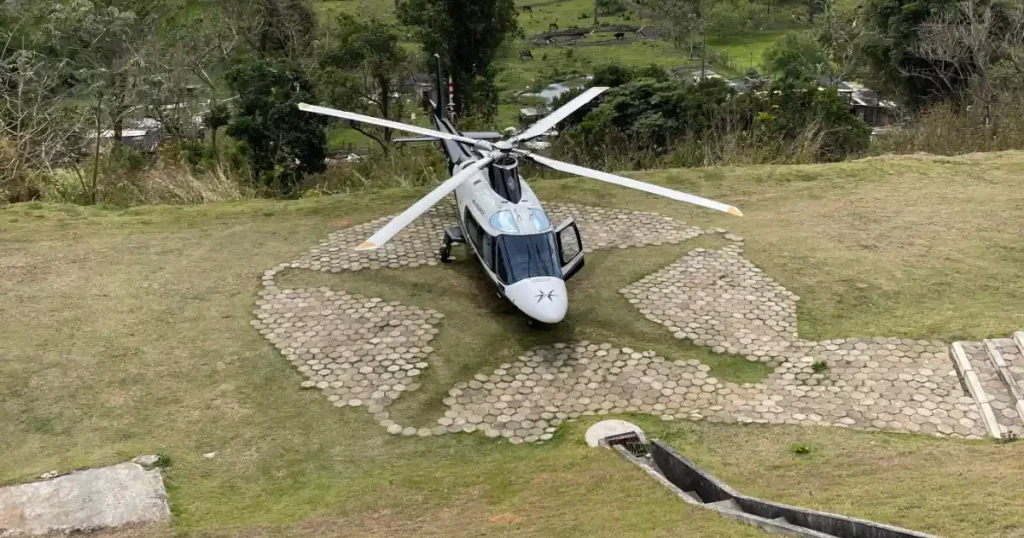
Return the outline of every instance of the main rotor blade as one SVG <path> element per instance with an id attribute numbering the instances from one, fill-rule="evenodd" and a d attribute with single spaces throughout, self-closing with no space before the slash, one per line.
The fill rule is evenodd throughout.
<path id="1" fill-rule="evenodd" d="M 742 212 L 735 207 L 719 202 L 644 182 L 559 161 L 528 152 L 520 152 L 526 157 L 538 163 L 556 170 L 576 175 L 595 179 L 622 186 L 627 187 L 681 201 L 724 212 L 737 216 L 742 216 Z"/>
<path id="2" fill-rule="evenodd" d="M 549 131 L 564 119 L 608 89 L 607 87 L 592 87 L 548 116 L 544 118 L 532 126 L 522 133 L 512 138 L 510 142 L 514 144 L 518 142 L 526 141 L 540 136 Z"/>
<path id="3" fill-rule="evenodd" d="M 457 188 L 464 182 L 489 165 L 494 160 L 488 157 L 472 163 L 460 172 L 443 183 L 391 221 L 383 228 L 359 246 L 355 250 L 371 250 L 383 246 L 408 225 Z"/>
<path id="4" fill-rule="evenodd" d="M 469 144 L 481 149 L 489 150 L 493 149 L 493 145 L 486 141 L 442 132 L 430 129 L 344 111 L 303 103 L 298 104 L 300 110 L 313 113 L 335 117 L 348 120 L 376 125 L 402 131 L 448 140 L 457 141 Z"/>

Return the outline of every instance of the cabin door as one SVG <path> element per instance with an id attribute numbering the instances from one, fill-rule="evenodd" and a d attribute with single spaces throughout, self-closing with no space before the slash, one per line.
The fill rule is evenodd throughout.
<path id="1" fill-rule="evenodd" d="M 570 217 L 557 228 L 556 232 L 560 261 L 562 268 L 563 278 L 566 282 L 582 269 L 584 265 L 584 256 L 582 240 L 578 227 L 573 218 Z"/>

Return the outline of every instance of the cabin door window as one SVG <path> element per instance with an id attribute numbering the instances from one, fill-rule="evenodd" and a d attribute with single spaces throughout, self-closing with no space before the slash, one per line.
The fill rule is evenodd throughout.
<path id="1" fill-rule="evenodd" d="M 578 272 L 584 266 L 584 256 L 582 240 L 578 227 L 574 220 L 570 217 L 557 228 L 556 235 L 559 256 L 562 267 L 562 276 L 564 280 L 568 280 Z"/>

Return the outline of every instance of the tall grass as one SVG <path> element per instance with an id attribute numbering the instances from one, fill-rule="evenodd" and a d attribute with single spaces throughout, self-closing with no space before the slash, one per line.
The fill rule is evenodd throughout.
<path id="1" fill-rule="evenodd" d="M 150 159 L 124 150 L 102 155 L 96 185 L 96 200 L 103 205 L 122 207 L 141 205 L 190 205 L 253 198 L 266 194 L 253 184 L 245 169 L 228 162 L 199 166 L 189 163 L 187 157 L 176 150 L 167 150 Z M 35 176 L 35 185 L 44 201 L 59 203 L 86 204 L 92 199 L 92 170 L 85 163 L 75 167 L 61 169 Z"/>
<path id="2" fill-rule="evenodd" d="M 433 184 L 449 177 L 446 161 L 441 151 L 431 145 L 422 145 L 410 146 L 395 145 L 388 153 L 377 148 L 355 162 L 332 163 L 325 173 L 308 177 L 303 185 L 302 192 L 307 195 L 313 193 L 330 194 L 403 187 L 413 187 Z"/>
<path id="3" fill-rule="evenodd" d="M 653 148 L 629 139 L 620 133 L 613 133 L 608 136 L 600 151 L 596 152 L 591 147 L 579 147 L 573 139 L 562 139 L 555 143 L 554 152 L 560 158 L 589 166 L 610 170 L 635 170 L 669 168 L 773 164 L 808 164 L 822 161 L 820 156 L 828 154 L 828 134 L 818 123 L 810 123 L 793 138 L 783 138 L 761 130 L 742 130 L 721 126 L 710 129 L 699 137 L 684 137 L 665 148 Z"/>
<path id="4" fill-rule="evenodd" d="M 937 104 L 922 112 L 905 126 L 877 136 L 872 145 L 872 154 L 905 154 L 921 152 L 940 155 L 952 155 L 977 152 L 1001 151 L 1024 148 L 1024 95 L 1004 94 L 1001 99 L 988 106 L 978 103 L 969 106 L 950 103 Z"/>

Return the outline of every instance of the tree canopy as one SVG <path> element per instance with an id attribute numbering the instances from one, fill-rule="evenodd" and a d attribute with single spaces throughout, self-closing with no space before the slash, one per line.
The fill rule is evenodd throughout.
<path id="1" fill-rule="evenodd" d="M 237 112 L 228 127 L 228 134 L 244 143 L 245 153 L 253 170 L 266 185 L 278 192 L 291 193 L 298 187 L 303 175 L 324 171 L 326 154 L 325 118 L 300 111 L 297 105 L 302 102 L 317 102 L 313 87 L 302 71 L 284 61 L 255 59 L 235 66 L 227 75 L 227 82 L 238 95 Z"/>
<path id="2" fill-rule="evenodd" d="M 501 46 L 507 38 L 520 33 L 514 0 L 396 0 L 398 19 L 404 24 L 414 27 L 416 35 L 428 55 L 438 54 L 442 57 L 455 85 L 456 95 L 456 111 L 461 115 L 493 116 L 497 105 L 497 89 L 494 84 L 495 71 L 492 64 Z"/>

